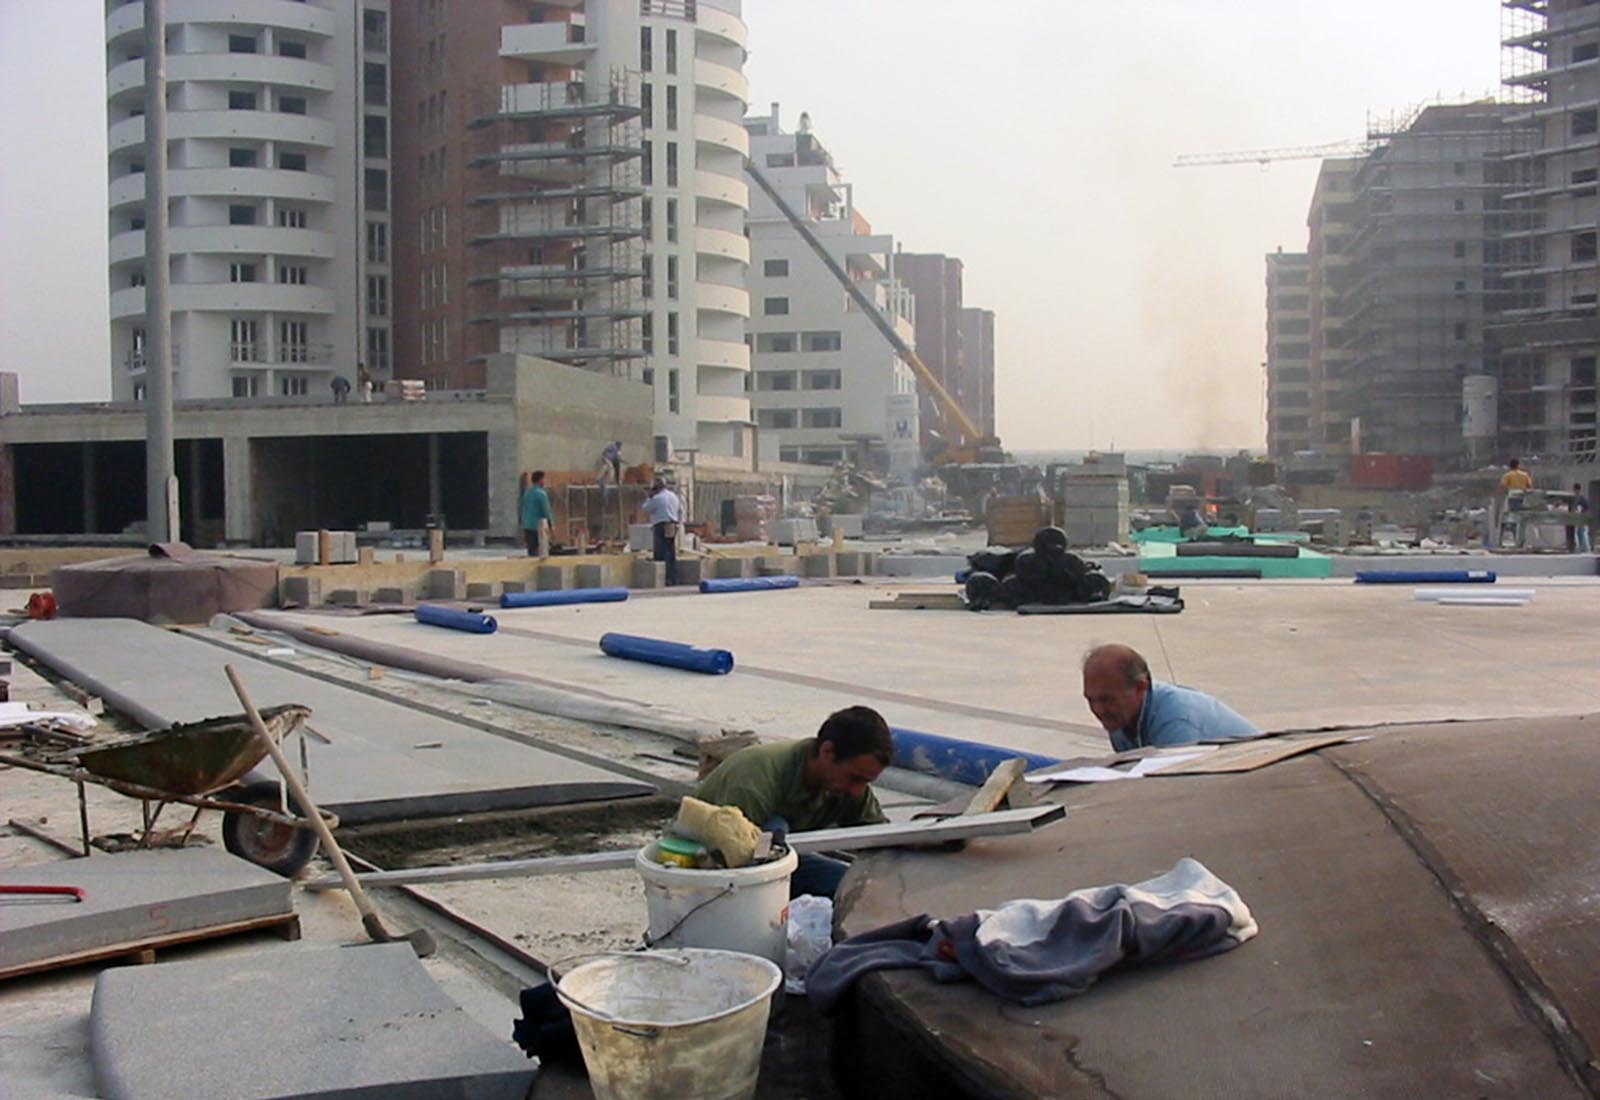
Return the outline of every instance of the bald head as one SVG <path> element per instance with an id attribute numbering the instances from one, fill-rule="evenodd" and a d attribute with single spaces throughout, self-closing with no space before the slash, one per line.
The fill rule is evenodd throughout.
<path id="1" fill-rule="evenodd" d="M 1090 649 L 1083 659 L 1083 688 L 1084 696 L 1096 718 L 1108 733 L 1133 728 L 1136 724 L 1151 682 L 1147 661 L 1135 650 L 1122 644 L 1107 644 Z"/>

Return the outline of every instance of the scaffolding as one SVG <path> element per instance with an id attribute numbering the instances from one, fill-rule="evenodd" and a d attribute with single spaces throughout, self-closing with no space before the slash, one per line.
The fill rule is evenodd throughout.
<path id="1" fill-rule="evenodd" d="M 615 68 L 603 82 L 587 81 L 582 71 L 543 64 L 540 82 L 502 86 L 469 122 L 470 168 L 478 174 L 478 185 L 469 199 L 468 352 L 473 360 L 498 351 L 524 353 L 622 377 L 633 377 L 644 354 L 642 332 L 646 309 L 638 290 L 643 271 L 642 164 L 643 145 L 638 92 L 630 72 Z"/>

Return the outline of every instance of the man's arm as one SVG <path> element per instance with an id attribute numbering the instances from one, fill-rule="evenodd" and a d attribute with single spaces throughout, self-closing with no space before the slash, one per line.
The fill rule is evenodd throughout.
<path id="1" fill-rule="evenodd" d="M 884 824 L 889 820 L 883 811 L 872 789 L 868 787 L 852 814 L 848 808 L 842 816 L 841 824 L 846 826 Z"/>

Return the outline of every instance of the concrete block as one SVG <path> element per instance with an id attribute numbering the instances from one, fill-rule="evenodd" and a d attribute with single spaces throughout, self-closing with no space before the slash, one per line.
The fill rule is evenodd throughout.
<path id="1" fill-rule="evenodd" d="M 607 574 L 607 567 L 601 564 L 589 563 L 577 565 L 574 570 L 574 588 L 580 589 L 605 587 L 608 581 Z"/>
<path id="2" fill-rule="evenodd" d="M 501 592 L 510 594 L 521 593 L 536 589 L 532 581 L 510 580 L 502 582 Z"/>
<path id="3" fill-rule="evenodd" d="M 368 590 L 359 588 L 341 588 L 330 591 L 326 603 L 339 606 L 360 606 L 368 603 Z"/>
<path id="4" fill-rule="evenodd" d="M 656 589 L 665 587 L 665 563 L 645 560 L 636 560 L 632 563 L 629 587 L 636 589 Z"/>
<path id="5" fill-rule="evenodd" d="M 837 564 L 836 555 L 832 553 L 819 553 L 808 555 L 804 558 L 804 576 L 814 578 L 831 578 L 837 576 Z"/>
<path id="6" fill-rule="evenodd" d="M 568 588 L 567 572 L 562 566 L 554 564 L 542 564 L 536 567 L 535 578 L 536 587 L 538 591 L 561 590 Z"/>
<path id="7" fill-rule="evenodd" d="M 372 602 L 380 604 L 390 604 L 407 605 L 412 602 L 412 598 L 408 590 L 403 587 L 394 586 L 390 587 L 381 587 L 374 590 L 372 594 Z"/>
<path id="8" fill-rule="evenodd" d="M 768 524 L 768 537 L 772 542 L 784 545 L 793 545 L 804 542 L 817 542 L 819 537 L 816 522 L 809 518 L 771 520 Z"/>
<path id="9" fill-rule="evenodd" d="M 158 966 L 107 969 L 97 977 L 88 1028 L 95 1077 L 101 1095 L 137 1100 L 206 1094 L 244 1100 L 307 1098 L 338 1100 L 380 1096 L 390 1100 L 459 1097 L 475 1100 L 519 1100 L 528 1095 L 538 1068 L 513 1044 L 479 1024 L 434 981 L 406 943 L 335 946 L 166 961 Z"/>
<path id="10" fill-rule="evenodd" d="M 488 600 L 497 599 L 501 591 L 501 585 L 497 582 L 469 582 L 466 587 L 466 598 L 470 600 Z"/>
<path id="11" fill-rule="evenodd" d="M 831 537 L 836 530 L 847 538 L 859 538 L 863 533 L 864 516 L 859 514 L 848 514 L 846 515 L 831 515 L 823 517 L 819 525 L 821 533 L 826 536 Z"/>
<path id="12" fill-rule="evenodd" d="M 331 562 L 335 564 L 353 564 L 358 563 L 360 556 L 356 541 L 356 535 L 354 531 L 332 531 L 330 540 Z"/>
<path id="13" fill-rule="evenodd" d="M 295 564 L 317 564 L 319 560 L 318 553 L 318 531 L 296 531 L 295 536 Z"/>
<path id="14" fill-rule="evenodd" d="M 680 558 L 677 564 L 677 569 L 679 584 L 697 586 L 706 575 L 705 568 L 706 559 L 696 558 Z"/>
<path id="15" fill-rule="evenodd" d="M 836 564 L 836 572 L 838 576 L 858 576 L 863 574 L 862 562 L 863 554 L 857 551 L 839 551 L 835 554 Z"/>
<path id="16" fill-rule="evenodd" d="M 747 557 L 726 557 L 715 559 L 715 576 L 720 579 L 731 578 L 746 578 L 754 576 L 754 560 Z"/>
<path id="17" fill-rule="evenodd" d="M 321 579 L 317 577 L 286 577 L 280 583 L 280 603 L 309 607 L 319 606 L 323 603 Z"/>
<path id="18" fill-rule="evenodd" d="M 466 597 L 465 570 L 457 569 L 432 569 L 426 575 L 427 590 L 429 598 L 436 599 L 460 600 Z"/>
<path id="19" fill-rule="evenodd" d="M 799 568 L 800 559 L 794 555 L 780 554 L 769 554 L 760 556 L 755 559 L 755 576 L 779 576 L 796 574 Z"/>
<path id="20" fill-rule="evenodd" d="M 876 575 L 879 567 L 879 555 L 872 551 L 861 551 L 861 575 L 865 576 Z"/>

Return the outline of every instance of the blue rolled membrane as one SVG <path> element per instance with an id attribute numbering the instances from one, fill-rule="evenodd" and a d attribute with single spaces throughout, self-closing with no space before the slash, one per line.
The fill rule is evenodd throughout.
<path id="1" fill-rule="evenodd" d="M 727 674 L 734 668 L 734 657 L 730 651 L 632 635 L 609 632 L 601 636 L 599 643 L 601 650 L 609 656 L 713 675 Z"/>
<path id="2" fill-rule="evenodd" d="M 1498 575 L 1493 571 L 1485 570 L 1375 570 L 1356 572 L 1354 583 L 1371 584 L 1424 584 L 1495 583 Z"/>
<path id="3" fill-rule="evenodd" d="M 996 766 L 1014 757 L 1024 757 L 1029 771 L 1060 763 L 1059 758 L 898 727 L 891 727 L 894 766 L 973 786 L 981 786 Z"/>
<path id="4" fill-rule="evenodd" d="M 586 603 L 626 601 L 629 596 L 629 589 L 621 587 L 600 587 L 583 589 L 506 593 L 501 596 L 500 605 L 502 609 L 564 605 Z"/>
<path id="5" fill-rule="evenodd" d="M 469 632 L 483 634 L 491 634 L 497 630 L 497 622 L 492 616 L 479 612 L 464 611 L 453 608 L 430 604 L 419 604 L 414 611 L 417 622 Z"/>
<path id="6" fill-rule="evenodd" d="M 721 593 L 796 588 L 799 584 L 799 579 L 793 575 L 753 578 L 732 578 L 704 579 L 699 582 L 699 592 L 704 593 Z"/>

